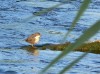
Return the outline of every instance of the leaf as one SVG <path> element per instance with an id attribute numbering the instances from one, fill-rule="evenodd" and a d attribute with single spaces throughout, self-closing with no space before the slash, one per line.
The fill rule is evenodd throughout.
<path id="1" fill-rule="evenodd" d="M 58 3 L 60 4 L 57 4 L 49 8 L 45 9 L 43 9 L 43 10 L 38 12 L 33 15 L 38 16 L 39 16 L 49 12 L 58 7 L 61 5 L 63 5 L 63 3 Z"/>
<path id="2" fill-rule="evenodd" d="M 85 31 L 83 35 L 81 36 L 80 37 L 76 42 L 72 44 L 65 48 L 63 52 L 57 57 L 46 67 L 39 73 L 42 74 L 47 71 L 50 67 L 63 57 L 76 48 L 81 45 L 95 34 L 100 30 L 100 21 L 97 21 L 95 24 Z"/>
<path id="3" fill-rule="evenodd" d="M 29 20 L 38 16 L 40 16 L 49 12 L 60 6 L 66 4 L 64 3 L 68 2 L 72 0 L 64 0 L 62 1 L 61 2 L 61 3 L 55 5 L 49 8 L 41 10 L 41 11 L 34 13 L 34 15 L 32 15 L 29 17 L 23 20 L 22 22 L 27 22 Z"/>
<path id="4" fill-rule="evenodd" d="M 73 67 L 71 66 L 73 66 L 77 63 L 89 53 L 87 52 L 86 52 L 80 56 L 68 65 L 58 74 L 63 74 L 71 68 Z"/>
<path id="5" fill-rule="evenodd" d="M 29 20 L 38 16 L 40 16 L 49 12 L 60 6 L 65 4 L 65 1 L 64 3 L 60 3 L 53 6 L 49 8 L 41 10 L 41 11 L 34 13 L 34 15 L 32 15 L 29 17 L 23 20 L 22 22 L 27 22 Z M 66 0 L 65 0 L 66 2 L 68 1 Z"/>
<path id="6" fill-rule="evenodd" d="M 84 0 L 84 1 L 79 10 L 78 11 L 77 15 L 73 21 L 71 26 L 68 32 L 67 32 L 62 40 L 62 42 L 64 42 L 68 36 L 69 34 L 73 29 L 74 26 L 75 28 L 76 23 L 80 18 L 83 14 L 89 5 L 89 4 L 91 0 Z"/>

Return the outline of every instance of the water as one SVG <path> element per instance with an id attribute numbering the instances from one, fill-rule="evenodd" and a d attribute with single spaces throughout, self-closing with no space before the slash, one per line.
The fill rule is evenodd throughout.
<path id="1" fill-rule="evenodd" d="M 46 50 L 48 51 L 42 50 L 38 50 L 39 54 L 37 55 L 34 54 L 34 52 L 29 52 L 25 50 L 19 49 L 4 49 L 0 50 L 0 67 L 1 71 L 0 72 L 3 71 L 3 72 L 8 71 L 13 71 L 18 73 L 19 74 L 24 74 L 22 73 L 26 74 L 28 73 L 30 74 L 35 73 L 33 74 L 38 74 L 39 71 L 43 69 L 46 65 L 52 61 L 52 59 L 53 59 L 62 52 L 60 51 L 54 51 Z M 100 60 L 96 58 L 100 58 L 100 55 L 98 54 L 93 54 L 89 53 L 88 55 L 77 64 L 67 73 L 64 74 L 71 74 L 69 73 L 73 74 L 77 73 L 78 74 L 82 73 L 84 74 L 84 73 L 88 74 L 90 73 L 95 74 L 99 74 L 100 72 Z M 47 73 L 47 74 L 51 73 L 50 74 L 54 73 L 52 74 L 58 74 L 59 71 L 72 61 L 76 58 L 82 54 L 82 52 L 71 52 L 69 55 L 63 58 L 56 64 L 51 68 L 49 70 Z M 11 73 L 14 74 L 16 73 Z"/>
<path id="2" fill-rule="evenodd" d="M 27 18 L 37 11 L 39 11 L 43 9 L 59 3 L 59 2 L 48 1 L 44 2 L 40 2 L 38 1 L 35 3 L 23 1 L 24 2 L 11 2 L 10 0 L 8 1 L 5 0 L 5 1 L 0 2 L 0 74 L 38 74 L 40 70 L 41 70 L 55 58 L 55 57 L 61 53 L 61 51 L 52 51 L 48 49 L 46 50 L 35 50 L 30 51 L 27 49 L 20 49 L 21 46 L 26 46 L 30 45 L 23 40 L 28 37 L 31 34 L 36 32 L 40 32 L 42 35 L 39 44 L 52 43 L 59 43 L 67 31 L 69 30 L 71 22 L 72 22 L 76 14 L 80 4 L 80 2 L 75 2 L 69 3 L 59 7 L 52 11 L 47 14 L 40 16 L 34 18 L 28 21 L 22 22 L 25 18 Z M 99 1 L 94 1 L 89 8 L 82 17 L 77 23 L 76 27 L 74 29 L 66 40 L 67 41 L 74 42 L 79 36 L 83 34 L 83 32 L 91 26 L 91 24 L 95 23 L 96 21 L 100 19 L 100 8 L 98 4 L 94 4 L 96 3 L 100 3 Z M 95 54 L 89 53 L 88 55 L 77 64 L 68 72 L 64 73 L 67 74 L 100 74 L 100 60 L 97 58 L 100 58 L 100 56 L 99 54 Z M 56 64 L 51 68 L 49 70 L 47 73 L 48 74 L 58 74 L 59 71 L 76 58 L 82 54 L 84 54 L 81 52 L 72 52 L 67 56 L 66 56 L 63 58 Z M 90 41 L 100 40 L 100 33 L 99 31 L 96 35 L 89 40 Z M 46 6 L 43 5 L 46 4 Z"/>

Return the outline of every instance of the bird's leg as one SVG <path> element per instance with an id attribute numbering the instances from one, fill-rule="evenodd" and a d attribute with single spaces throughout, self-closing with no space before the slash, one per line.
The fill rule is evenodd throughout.
<path id="1" fill-rule="evenodd" d="M 33 47 L 34 47 L 32 43 L 31 45 Z"/>
<path id="2" fill-rule="evenodd" d="M 30 45 L 33 47 L 33 44 Z"/>

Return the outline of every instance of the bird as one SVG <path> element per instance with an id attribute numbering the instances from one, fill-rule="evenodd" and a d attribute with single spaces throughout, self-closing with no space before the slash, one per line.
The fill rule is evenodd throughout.
<path id="1" fill-rule="evenodd" d="M 32 45 L 33 48 L 33 45 L 38 43 L 40 39 L 41 35 L 39 32 L 35 32 L 37 33 L 32 34 L 27 38 L 24 40 Z"/>

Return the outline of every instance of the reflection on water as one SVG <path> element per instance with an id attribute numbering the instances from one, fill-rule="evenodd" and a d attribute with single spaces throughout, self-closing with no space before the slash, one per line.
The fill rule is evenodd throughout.
<path id="1" fill-rule="evenodd" d="M 34 54 L 34 58 L 31 59 L 31 61 L 39 63 L 37 62 L 39 62 L 38 55 L 39 57 L 39 52 L 37 47 L 33 46 L 25 46 L 21 48 L 23 48 L 23 49 L 28 51 L 28 52 L 32 53 L 33 56 Z"/>
<path id="2" fill-rule="evenodd" d="M 38 56 L 39 54 L 38 48 L 34 46 L 24 46 L 20 48 L 27 50 L 29 52 L 31 52 L 34 56 Z"/>

